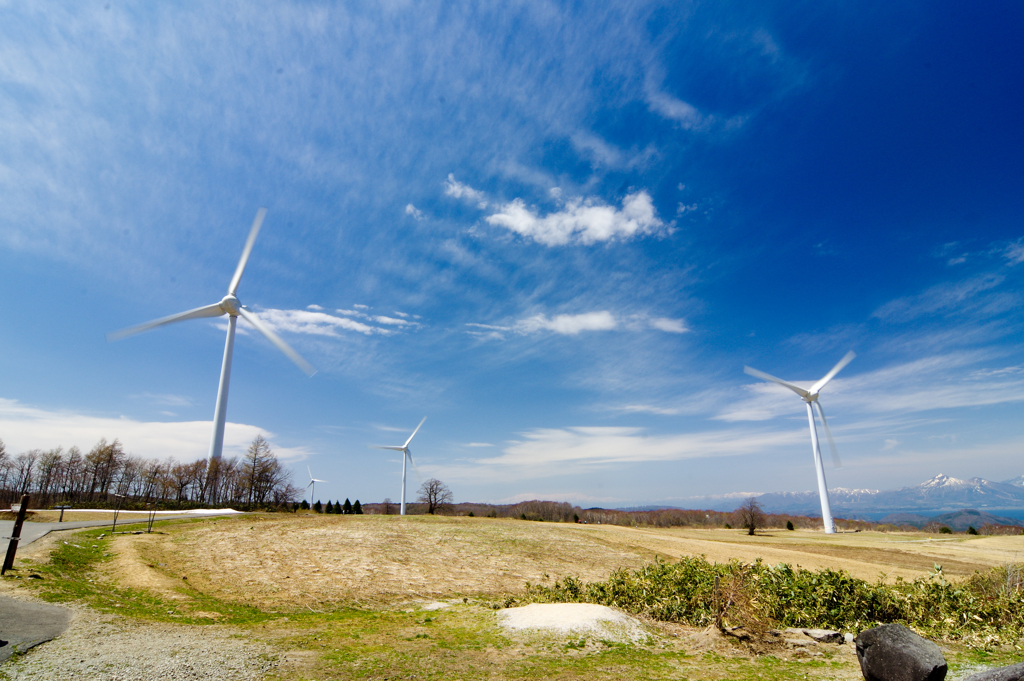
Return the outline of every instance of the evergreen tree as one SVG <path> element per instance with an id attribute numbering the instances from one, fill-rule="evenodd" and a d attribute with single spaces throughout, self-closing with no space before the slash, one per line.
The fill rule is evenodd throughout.
<path id="1" fill-rule="evenodd" d="M 321 503 L 318 499 L 314 504 L 313 508 L 314 512 L 318 513 L 318 514 L 323 512 L 323 508 Z"/>
<path id="2" fill-rule="evenodd" d="M 329 514 L 333 514 L 334 512 L 334 508 L 332 502 L 328 501 L 325 506 L 325 513 Z"/>
<path id="3" fill-rule="evenodd" d="M 362 507 L 360 501 L 357 499 L 353 506 L 352 510 L 353 514 L 362 515 L 363 513 Z"/>
<path id="4" fill-rule="evenodd" d="M 310 506 L 308 502 L 304 498 L 300 504 L 300 508 L 303 510 L 309 510 Z"/>
<path id="5" fill-rule="evenodd" d="M 343 506 L 343 514 L 351 514 L 353 509 L 350 501 L 347 497 Z"/>
<path id="6" fill-rule="evenodd" d="M 336 501 L 334 504 L 334 513 L 337 514 L 343 514 L 343 510 L 340 501 Z"/>

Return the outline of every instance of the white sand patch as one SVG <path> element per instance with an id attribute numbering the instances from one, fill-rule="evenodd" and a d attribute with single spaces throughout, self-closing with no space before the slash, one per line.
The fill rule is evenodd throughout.
<path id="1" fill-rule="evenodd" d="M 592 604 L 564 603 L 560 604 L 533 604 L 522 607 L 505 609 L 498 612 L 498 625 L 510 631 L 526 631 L 533 630 L 554 632 L 560 634 L 589 635 L 602 639 L 624 643 L 641 641 L 649 637 L 639 621 L 607 606 Z"/>
<path id="2" fill-rule="evenodd" d="M 449 608 L 450 604 L 443 602 L 432 602 L 421 606 L 420 610 L 433 611 Z"/>

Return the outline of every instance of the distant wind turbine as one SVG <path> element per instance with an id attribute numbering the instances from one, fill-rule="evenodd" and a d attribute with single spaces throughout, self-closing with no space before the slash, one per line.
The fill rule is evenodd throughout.
<path id="1" fill-rule="evenodd" d="M 325 483 L 329 481 L 314 478 L 308 465 L 307 466 L 307 470 L 309 473 L 310 481 L 306 489 L 311 490 L 310 499 L 311 507 L 315 500 L 315 483 L 318 482 Z"/>
<path id="2" fill-rule="evenodd" d="M 209 453 L 210 461 L 220 460 L 222 454 L 228 392 L 234 339 L 237 316 L 243 317 L 310 377 L 316 370 L 237 299 L 236 293 L 250 254 L 266 214 L 266 208 L 261 207 L 257 212 L 237 267 L 229 284 L 226 296 L 216 303 L 158 319 L 106 335 L 109 342 L 161 326 L 189 319 L 215 317 L 229 314 L 229 321 L 214 418 L 214 428 Z"/>
<path id="3" fill-rule="evenodd" d="M 823 410 L 819 400 L 819 394 L 826 384 L 856 356 L 851 350 L 822 378 L 811 386 L 809 390 L 747 366 L 744 367 L 744 372 L 755 377 L 780 384 L 797 393 L 805 403 L 809 422 L 814 460 L 816 469 L 821 507 L 825 533 L 830 534 L 835 532 L 834 522 L 832 517 L 824 471 L 812 405 L 817 407 L 831 450 L 835 467 L 840 468 L 841 464 L 835 444 Z"/>
<path id="4" fill-rule="evenodd" d="M 409 446 L 411 441 L 426 420 L 426 415 L 402 446 L 373 446 L 372 448 L 398 451 L 403 452 L 402 485 L 401 498 L 400 515 L 406 515 L 406 460 L 415 467 Z"/>

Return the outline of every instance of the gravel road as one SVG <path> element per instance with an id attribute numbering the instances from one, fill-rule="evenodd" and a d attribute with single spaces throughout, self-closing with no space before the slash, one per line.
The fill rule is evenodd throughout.
<path id="1" fill-rule="evenodd" d="M 219 626 L 191 626 L 143 622 L 95 612 L 84 607 L 71 605 L 76 614 L 68 630 L 61 636 L 1 665 L 0 671 L 13 681 L 67 679 L 78 681 L 191 681 L 195 680 L 256 681 L 278 668 L 277 655 L 267 646 L 241 637 L 239 631 Z"/>

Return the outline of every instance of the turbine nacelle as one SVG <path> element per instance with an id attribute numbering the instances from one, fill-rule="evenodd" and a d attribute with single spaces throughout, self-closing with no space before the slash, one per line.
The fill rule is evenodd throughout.
<path id="1" fill-rule="evenodd" d="M 239 316 L 239 310 L 242 306 L 240 300 L 233 294 L 228 294 L 220 301 L 219 305 L 226 314 L 235 317 Z"/>

